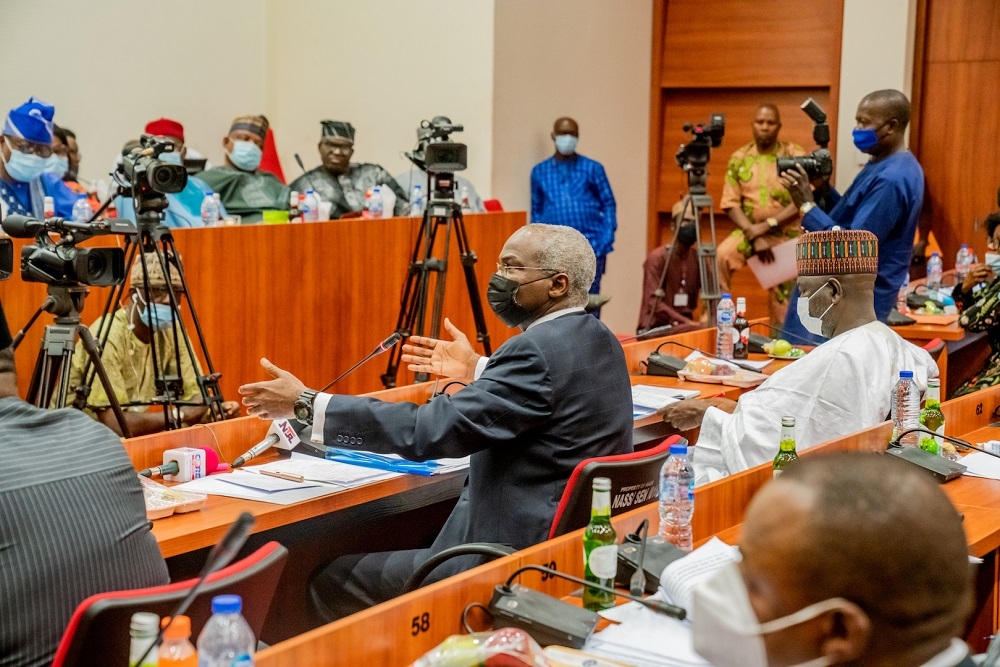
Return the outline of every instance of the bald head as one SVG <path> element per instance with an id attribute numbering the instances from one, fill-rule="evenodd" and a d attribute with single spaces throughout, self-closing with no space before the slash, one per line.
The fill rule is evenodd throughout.
<path id="1" fill-rule="evenodd" d="M 553 135 L 555 136 L 567 134 L 574 136 L 579 136 L 579 128 L 577 122 L 573 119 L 569 117 L 560 117 L 555 122 L 553 128 Z"/>
<path id="2" fill-rule="evenodd" d="M 753 603 L 761 623 L 825 599 L 844 598 L 859 607 L 871 622 L 864 649 L 872 656 L 888 654 L 901 643 L 929 649 L 960 634 L 971 607 L 971 572 L 961 518 L 941 489 L 916 467 L 882 454 L 844 454 L 809 456 L 789 467 L 778 480 L 762 488 L 747 510 L 741 547 L 748 590 L 758 591 Z"/>
<path id="3" fill-rule="evenodd" d="M 894 119 L 898 122 L 898 128 L 900 132 L 906 128 L 909 122 L 911 113 L 911 105 L 906 95 L 896 89 L 885 89 L 872 92 L 862 98 L 860 105 L 867 105 L 881 113 L 885 122 Z"/>

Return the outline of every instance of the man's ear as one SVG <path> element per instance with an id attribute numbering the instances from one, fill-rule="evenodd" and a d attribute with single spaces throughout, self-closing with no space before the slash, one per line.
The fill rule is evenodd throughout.
<path id="1" fill-rule="evenodd" d="M 832 301 L 834 304 L 838 303 L 843 298 L 844 292 L 844 288 L 841 282 L 835 278 L 831 278 L 829 282 L 832 295 Z"/>
<path id="2" fill-rule="evenodd" d="M 567 274 L 563 273 L 559 273 L 552 277 L 553 283 L 549 290 L 549 294 L 551 298 L 560 298 L 564 296 L 568 293 L 570 286 L 570 280 Z"/>
<path id="3" fill-rule="evenodd" d="M 829 659 L 832 664 L 852 663 L 860 658 L 864 653 L 870 641 L 872 630 L 871 620 L 861 608 L 845 599 L 843 608 L 828 613 L 829 621 L 826 637 L 821 643 L 821 654 Z"/>

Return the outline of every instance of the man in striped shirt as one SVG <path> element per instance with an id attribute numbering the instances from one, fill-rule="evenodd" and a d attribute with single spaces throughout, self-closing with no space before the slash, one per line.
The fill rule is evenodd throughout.
<path id="1" fill-rule="evenodd" d="M 0 550 L 0 667 L 50 665 L 64 630 L 77 605 L 91 594 L 159 585 L 169 582 L 167 569 L 147 521 L 141 485 L 123 445 L 111 430 L 74 409 L 44 410 L 20 400 L 18 396 L 10 334 L 0 306 Z"/>

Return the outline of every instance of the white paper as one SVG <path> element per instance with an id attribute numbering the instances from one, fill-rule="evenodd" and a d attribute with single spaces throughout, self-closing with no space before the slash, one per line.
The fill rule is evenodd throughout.
<path id="1" fill-rule="evenodd" d="M 746 263 L 754 274 L 762 288 L 769 289 L 779 284 L 797 278 L 797 267 L 795 253 L 796 240 L 790 240 L 781 243 L 771 248 L 774 258 L 774 262 L 766 264 L 755 254 L 748 259 Z"/>
<path id="2" fill-rule="evenodd" d="M 380 480 L 398 476 L 402 473 L 374 469 L 328 460 L 293 452 L 291 458 L 267 463 L 262 465 L 249 467 L 248 470 L 257 470 L 264 469 L 275 472 L 281 472 L 299 475 L 308 480 L 330 483 L 346 488 L 358 486 Z"/>
<path id="3" fill-rule="evenodd" d="M 235 471 L 230 474 L 217 476 L 222 481 L 261 491 L 269 491 L 267 492 L 294 490 L 311 487 L 319 486 L 318 482 L 306 480 L 299 482 L 261 474 L 256 470 L 264 466 L 257 466 L 253 468 L 242 469 Z"/>
<path id="4" fill-rule="evenodd" d="M 651 408 L 655 410 L 677 401 L 700 395 L 700 390 L 689 390 L 640 384 L 632 386 L 632 400 L 635 407 Z"/>
<path id="5" fill-rule="evenodd" d="M 288 505 L 341 491 L 342 489 L 332 485 L 322 484 L 312 485 L 296 484 L 296 488 L 278 491 L 267 491 L 231 483 L 224 480 L 230 475 L 213 475 L 173 487 L 183 490 L 195 492 L 271 503 L 281 505 Z"/>
<path id="6" fill-rule="evenodd" d="M 724 364 L 730 367 L 735 371 L 744 370 L 739 367 L 727 361 L 705 355 L 699 352 L 692 352 L 684 359 L 687 363 L 702 358 L 708 359 L 715 364 Z M 774 360 L 768 359 L 760 361 L 754 361 L 741 359 L 739 363 L 750 367 L 760 371 Z"/>
<path id="7" fill-rule="evenodd" d="M 738 549 L 723 542 L 715 536 L 703 545 L 689 554 L 667 565 L 660 577 L 660 589 L 667 597 L 668 601 L 687 610 L 690 616 L 693 589 L 711 577 L 723 566 L 737 559 Z"/>
<path id="8" fill-rule="evenodd" d="M 1000 480 L 1000 458 L 981 452 L 974 452 L 961 458 L 959 462 L 968 468 L 965 474 L 971 476 Z"/>
<path id="9" fill-rule="evenodd" d="M 593 635 L 587 642 L 582 650 L 638 667 L 655 666 L 698 666 L 707 664 L 693 649 L 690 623 L 662 615 L 640 606 L 638 610 L 620 625 L 613 625 Z"/>

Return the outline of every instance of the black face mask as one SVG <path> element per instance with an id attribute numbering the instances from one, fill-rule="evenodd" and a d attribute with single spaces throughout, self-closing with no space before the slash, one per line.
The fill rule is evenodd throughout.
<path id="1" fill-rule="evenodd" d="M 697 240 L 697 231 L 694 224 L 683 224 L 677 229 L 676 239 L 679 244 L 688 247 L 692 246 Z"/>
<path id="2" fill-rule="evenodd" d="M 548 276 L 524 283 L 520 283 L 496 273 L 491 276 L 486 292 L 489 305 L 498 318 L 508 327 L 516 327 L 528 320 L 539 308 L 543 307 L 545 303 L 534 309 L 529 311 L 515 301 L 516 293 L 520 286 L 546 279 L 552 276 Z"/>

